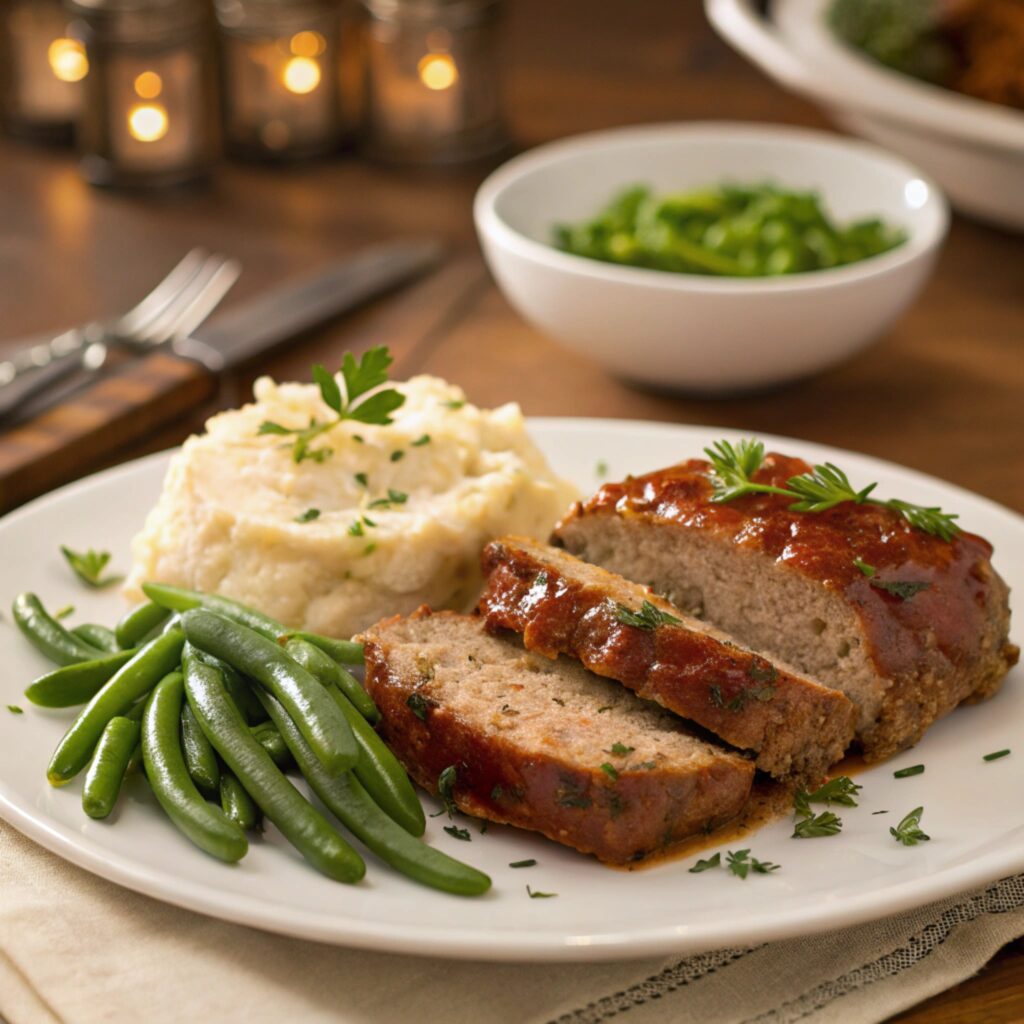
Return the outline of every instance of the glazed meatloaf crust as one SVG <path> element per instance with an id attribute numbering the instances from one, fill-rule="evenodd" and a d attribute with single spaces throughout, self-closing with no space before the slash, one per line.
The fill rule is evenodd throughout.
<path id="1" fill-rule="evenodd" d="M 578 556 L 652 587 L 677 605 L 724 630 L 754 650 L 780 658 L 818 681 L 845 692 L 858 707 L 857 736 L 867 760 L 878 760 L 916 743 L 930 724 L 962 702 L 994 694 L 1019 652 L 1009 641 L 1008 589 L 991 565 L 992 548 L 984 539 L 963 531 L 947 541 L 912 526 L 899 513 L 886 507 L 846 502 L 817 513 L 792 511 L 786 496 L 755 494 L 715 504 L 710 463 L 695 459 L 681 465 L 602 487 L 590 501 L 576 504 L 556 529 L 553 540 Z M 779 487 L 812 468 L 800 459 L 769 453 L 753 479 Z"/>
<path id="2" fill-rule="evenodd" d="M 540 832 L 556 841 L 615 865 L 636 861 L 737 816 L 748 798 L 754 771 L 751 761 L 706 742 L 677 718 L 565 658 L 557 662 L 526 651 L 517 640 L 489 635 L 481 618 L 422 609 L 411 617 L 386 620 L 364 633 L 367 688 L 381 710 L 380 732 L 418 783 L 436 794 L 441 771 L 456 766 L 451 798 L 464 813 Z"/>
<path id="3" fill-rule="evenodd" d="M 816 784 L 843 755 L 854 734 L 855 707 L 841 692 L 820 685 L 785 667 L 741 647 L 719 631 L 683 613 L 646 588 L 550 546 L 520 537 L 505 537 L 486 546 L 481 563 L 488 580 L 479 607 L 490 630 L 508 629 L 520 634 L 526 648 L 552 658 L 568 653 L 598 675 L 615 679 L 637 693 L 702 726 L 734 746 L 756 752 L 756 766 L 778 778 Z"/>

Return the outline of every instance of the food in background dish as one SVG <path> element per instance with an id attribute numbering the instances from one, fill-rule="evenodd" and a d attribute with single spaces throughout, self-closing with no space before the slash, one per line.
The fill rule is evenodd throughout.
<path id="1" fill-rule="evenodd" d="M 1024 109 L 1024 4 L 1019 0 L 835 0 L 829 10 L 829 21 L 837 36 L 879 62 L 905 74 L 993 103 Z"/>
<path id="2" fill-rule="evenodd" d="M 318 372 L 319 384 L 278 384 L 265 377 L 255 383 L 255 403 L 217 415 L 173 457 L 160 498 L 133 544 L 134 563 L 127 590 L 134 597 L 144 581 L 152 580 L 221 594 L 247 603 L 288 625 L 346 637 L 387 615 L 411 611 L 423 603 L 458 608 L 473 602 L 480 587 L 479 550 L 488 540 L 505 532 L 545 535 L 575 495 L 574 487 L 556 477 L 526 432 L 518 405 L 485 410 L 469 404 L 462 390 L 434 377 L 420 376 L 381 392 L 385 375 L 360 376 L 362 363 L 348 362 L 350 380 Z M 340 419 L 330 381 L 344 385 L 351 401 L 365 380 L 377 381 L 356 413 Z"/>
<path id="3" fill-rule="evenodd" d="M 816 193 L 792 191 L 769 183 L 749 186 L 721 185 L 683 193 L 658 196 L 641 184 L 625 189 L 591 219 L 572 225 L 557 225 L 554 229 L 554 244 L 563 251 L 601 261 L 680 273 L 743 277 L 774 276 L 827 269 L 857 262 L 890 250 L 905 241 L 906 233 L 875 218 L 863 219 L 842 227 L 832 221 Z"/>

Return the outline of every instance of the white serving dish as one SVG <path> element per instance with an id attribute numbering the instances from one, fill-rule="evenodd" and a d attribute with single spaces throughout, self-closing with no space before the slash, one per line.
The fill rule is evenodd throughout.
<path id="1" fill-rule="evenodd" d="M 947 205 L 937 186 L 911 166 L 868 145 L 821 132 L 741 123 L 688 123 L 618 129 L 579 136 L 540 147 L 515 158 L 494 172 L 479 188 L 474 206 L 476 225 L 487 261 L 506 297 L 525 318 L 563 344 L 601 362 L 617 375 L 645 385 L 714 394 L 734 393 L 774 385 L 815 373 L 844 359 L 880 336 L 916 295 L 930 271 L 948 225 Z M 769 180 L 790 188 L 816 190 L 839 222 L 876 215 L 905 230 L 909 240 L 890 252 L 846 267 L 770 278 L 731 278 L 681 274 L 610 264 L 561 252 L 550 243 L 553 225 L 590 218 L 621 188 L 641 182 L 660 192 L 683 191 L 726 181 L 747 183 Z"/>
<path id="2" fill-rule="evenodd" d="M 841 125 L 908 158 L 932 175 L 962 212 L 1004 227 L 1024 231 L 1024 113 L 922 82 L 882 66 L 842 42 L 830 29 L 825 20 L 831 0 L 774 0 L 770 20 L 757 14 L 752 0 L 704 0 L 709 20 L 728 42 L 774 79 L 824 106 Z"/>

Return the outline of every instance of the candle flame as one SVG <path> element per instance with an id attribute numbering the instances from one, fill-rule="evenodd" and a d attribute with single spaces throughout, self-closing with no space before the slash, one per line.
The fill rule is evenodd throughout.
<path id="1" fill-rule="evenodd" d="M 86 76 L 89 66 L 83 45 L 77 40 L 66 38 L 59 38 L 50 43 L 47 54 L 49 63 L 54 76 L 58 79 L 65 82 L 78 82 Z"/>
<path id="2" fill-rule="evenodd" d="M 321 73 L 319 63 L 312 58 L 299 56 L 289 59 L 284 68 L 282 77 L 284 85 L 290 92 L 301 95 L 310 93 L 317 88 L 321 80 Z"/>
<path id="3" fill-rule="evenodd" d="M 168 130 L 169 122 L 166 109 L 160 104 L 147 104 L 134 104 L 130 109 L 127 116 L 129 132 L 134 138 L 142 142 L 154 142 L 164 137 Z"/>
<path id="4" fill-rule="evenodd" d="M 307 30 L 296 33 L 290 40 L 290 50 L 293 55 L 310 58 L 318 56 L 326 49 L 326 41 L 321 33 Z"/>
<path id="5" fill-rule="evenodd" d="M 155 72 L 151 71 L 146 71 L 139 74 L 134 81 L 134 88 L 137 95 L 144 99 L 154 99 L 160 95 L 163 89 L 163 84 L 161 76 Z"/>
<path id="6" fill-rule="evenodd" d="M 421 58 L 417 66 L 420 79 L 427 88 L 436 91 L 446 90 L 455 84 L 458 79 L 458 70 L 452 57 L 448 54 L 432 53 Z"/>

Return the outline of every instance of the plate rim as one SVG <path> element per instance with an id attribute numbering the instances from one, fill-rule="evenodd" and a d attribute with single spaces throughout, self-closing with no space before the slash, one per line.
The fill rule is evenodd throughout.
<path id="1" fill-rule="evenodd" d="M 330 919 L 293 907 L 283 916 L 256 898 L 185 879 L 174 878 L 124 854 L 82 845 L 81 836 L 69 835 L 40 808 L 25 809 L 8 796 L 7 784 L 0 778 L 0 816 L 20 832 L 63 859 L 106 880 L 157 900 L 211 917 L 281 935 L 374 951 L 490 962 L 575 962 L 624 961 L 659 955 L 685 955 L 747 943 L 776 941 L 864 923 L 960 893 L 1024 870 L 1024 847 L 1006 846 L 913 880 L 903 879 L 842 900 L 842 923 L 836 924 L 837 905 L 823 899 L 815 905 L 798 904 L 763 921 L 753 917 L 737 934 L 735 922 L 692 925 L 683 924 L 575 935 L 529 930 L 502 935 L 485 929 L 461 927 L 442 930 L 413 923 L 379 923 L 364 918 L 344 917 Z M 986 497 L 916 470 L 870 455 L 817 442 L 763 432 L 688 423 L 592 417 L 528 417 L 528 431 L 586 430 L 598 427 L 671 433 L 682 430 L 714 430 L 731 440 L 754 434 L 768 444 L 792 444 L 856 456 L 986 507 L 989 513 L 1005 517 L 1010 527 L 1024 532 L 1024 516 Z M 22 520 L 43 504 L 62 499 L 169 458 L 175 447 L 102 470 L 51 492 L 0 518 L 0 528 Z"/>

